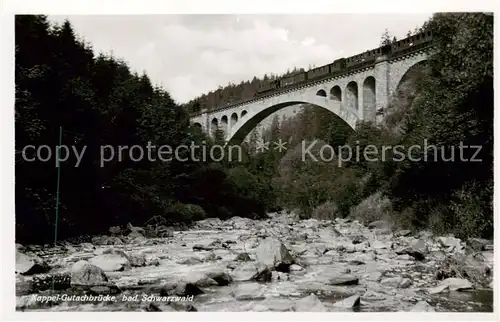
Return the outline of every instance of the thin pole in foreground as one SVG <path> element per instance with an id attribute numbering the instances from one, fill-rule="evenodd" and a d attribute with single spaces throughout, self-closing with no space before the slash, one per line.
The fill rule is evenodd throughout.
<path id="1" fill-rule="evenodd" d="M 59 207 L 60 184 L 60 170 L 61 172 L 60 163 L 60 149 L 58 148 L 56 152 L 57 162 L 57 178 L 56 199 L 56 216 L 55 221 L 54 242 L 54 246 L 56 246 L 57 241 L 58 227 Z M 62 126 L 60 126 L 59 129 L 59 148 L 62 144 Z"/>
<path id="2" fill-rule="evenodd" d="M 56 209 L 54 237 L 54 246 L 56 246 L 58 234 L 58 228 L 59 210 L 59 206 L 60 184 L 60 169 L 61 171 L 60 164 L 60 148 L 62 144 L 62 126 L 60 126 L 59 129 L 59 146 L 56 150 L 57 166 L 57 178 L 56 199 Z M 55 276 L 54 274 L 52 281 L 52 289 L 54 292 L 55 286 Z"/>

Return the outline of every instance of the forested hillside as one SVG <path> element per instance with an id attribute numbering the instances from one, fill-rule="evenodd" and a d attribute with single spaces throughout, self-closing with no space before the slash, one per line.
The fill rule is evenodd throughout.
<path id="1" fill-rule="evenodd" d="M 41 242 L 54 241 L 57 170 L 54 158 L 55 148 L 59 143 L 59 127 L 62 127 L 62 144 L 75 147 L 80 153 L 86 145 L 85 154 L 78 166 L 74 152 L 68 161 L 61 163 L 59 232 L 61 238 L 87 233 L 105 232 L 110 226 L 131 223 L 141 225 L 154 216 L 162 216 L 170 223 L 187 222 L 207 216 L 262 216 L 265 210 L 258 198 L 252 198 L 247 192 L 248 187 L 233 184 L 236 171 L 228 172 L 215 162 L 168 162 L 143 160 L 136 163 L 137 156 L 125 153 L 121 161 L 116 157 L 100 167 L 100 150 L 102 146 L 129 146 L 138 145 L 145 148 L 150 140 L 151 145 L 168 145 L 174 147 L 184 143 L 211 141 L 190 127 L 187 115 L 163 89 L 153 87 L 147 75 L 139 75 L 132 73 L 126 63 L 104 55 L 94 56 L 90 45 L 78 39 L 69 21 L 60 26 L 51 26 L 45 16 L 16 16 L 15 39 L 16 122 L 15 126 L 16 164 L 16 239 L 22 242 Z M 53 157 L 48 162 L 34 161 L 36 149 L 28 149 L 23 157 L 23 149 L 29 145 L 37 146 L 46 145 L 52 149 Z"/>
<path id="2" fill-rule="evenodd" d="M 300 115 L 279 124 L 276 119 L 265 138 L 272 141 L 279 136 L 290 142 L 292 147 L 285 156 L 274 157 L 273 180 L 278 206 L 300 209 L 303 216 L 329 217 L 350 216 L 364 221 L 387 219 L 404 228 L 430 228 L 439 233 L 453 233 L 461 237 L 479 236 L 491 237 L 493 230 L 493 41 L 493 16 L 485 14 L 456 13 L 452 14 L 437 14 L 427 23 L 436 36 L 436 53 L 428 63 L 417 68 L 400 86 L 388 109 L 383 123 L 376 126 L 369 123 L 358 124 L 356 131 L 352 131 L 340 120 L 319 107 L 307 107 Z M 338 157 L 329 162 L 303 161 L 299 140 L 322 139 L 314 147 L 317 154 L 325 144 L 335 147 L 345 145 L 362 149 L 370 144 L 379 148 L 401 145 L 408 151 L 411 146 L 421 147 L 410 154 L 416 162 L 409 159 L 399 160 L 390 155 L 385 160 L 373 161 L 365 159 L 345 161 L 339 166 Z M 460 155 L 459 146 L 469 146 Z M 424 147 L 433 145 L 437 147 L 424 151 Z"/>
<path id="3" fill-rule="evenodd" d="M 297 117 L 274 121 L 270 130 L 265 133 L 266 140 L 282 139 L 288 142 L 288 151 L 255 153 L 255 137 L 245 144 L 247 155 L 241 162 L 225 160 L 218 162 L 188 162 L 136 161 L 127 154 L 123 160 L 114 159 L 100 167 L 99 147 L 109 145 L 165 145 L 176 146 L 193 142 L 215 144 L 220 141 L 220 133 L 212 140 L 190 126 L 186 109 L 177 105 L 163 89 L 152 86 L 148 76 L 131 73 L 126 63 L 104 55 L 94 56 L 90 45 L 78 39 L 68 21 L 61 26 L 51 26 L 43 16 L 16 16 L 16 239 L 21 242 L 46 242 L 54 239 L 57 172 L 54 162 L 28 161 L 22 157 L 22 149 L 28 145 L 56 147 L 59 140 L 59 126 L 63 129 L 62 144 L 87 148 L 79 166 L 75 168 L 75 158 L 61 164 L 59 231 L 61 238 L 105 231 L 111 226 L 132 223 L 139 226 L 158 215 L 171 223 L 187 223 L 205 217 L 264 216 L 266 212 L 281 209 L 297 211 L 304 217 L 352 217 L 365 221 L 385 218 L 402 227 L 424 227 L 461 236 L 492 237 L 493 225 L 492 195 L 493 182 L 493 16 L 479 13 L 448 13 L 435 15 L 428 23 L 436 38 L 436 53 L 421 73 L 411 78 L 393 99 L 385 123 L 378 125 L 363 123 L 354 132 L 337 117 L 318 107 L 306 107 Z M 323 145 L 342 146 L 423 145 L 423 139 L 445 149 L 446 156 L 461 144 L 482 146 L 481 151 L 474 157 L 482 162 L 432 161 L 434 151 L 428 151 L 429 162 L 350 160 L 339 166 L 336 157 L 330 162 L 301 161 L 300 143 L 321 139 L 315 151 Z M 188 103 L 190 111 L 213 105 L 224 97 L 224 103 L 243 99 L 258 87 L 259 80 L 255 78 L 248 85 L 227 87 Z M 466 157 L 471 158 L 476 150 L 466 150 Z M 424 151 L 414 150 L 414 157 L 423 156 Z"/>

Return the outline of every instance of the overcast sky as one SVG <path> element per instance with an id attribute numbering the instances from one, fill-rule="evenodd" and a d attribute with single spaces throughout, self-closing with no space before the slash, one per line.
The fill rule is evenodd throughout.
<path id="1" fill-rule="evenodd" d="M 430 14 L 336 14 L 314 15 L 159 15 L 125 16 L 84 15 L 78 16 L 49 16 L 50 20 L 60 22 L 68 18 L 77 33 L 93 45 L 95 51 L 110 53 L 125 60 L 132 69 L 140 73 L 144 70 L 154 83 L 165 88 L 177 102 L 184 103 L 203 93 L 208 92 L 231 82 L 235 83 L 268 73 L 281 73 L 296 66 L 306 68 L 311 65 L 320 66 L 341 57 L 346 57 L 378 46 L 382 34 L 386 28 L 398 38 L 404 37 L 408 30 L 412 30 L 430 17 Z"/>

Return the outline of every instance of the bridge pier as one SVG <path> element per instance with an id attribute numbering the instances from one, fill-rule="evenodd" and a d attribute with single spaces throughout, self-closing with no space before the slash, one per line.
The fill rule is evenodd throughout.
<path id="1" fill-rule="evenodd" d="M 383 120 L 383 111 L 387 108 L 389 101 L 390 68 L 389 63 L 387 57 L 383 57 L 374 65 L 374 75 L 376 80 L 375 87 L 375 103 L 376 101 L 375 109 L 369 119 L 366 120 L 371 120 L 376 121 L 377 124 Z"/>

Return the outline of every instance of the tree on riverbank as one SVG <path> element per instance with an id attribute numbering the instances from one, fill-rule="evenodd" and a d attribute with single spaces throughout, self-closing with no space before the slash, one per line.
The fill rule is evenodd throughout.
<path id="1" fill-rule="evenodd" d="M 27 160 L 34 157 L 35 149 L 26 150 L 27 154 L 23 157 L 23 147 L 47 145 L 54 151 L 59 139 L 59 126 L 63 130 L 62 145 L 74 146 L 80 151 L 86 147 L 81 163 L 76 168 L 74 155 L 61 164 L 61 178 L 59 234 L 61 238 L 87 233 L 106 232 L 111 225 L 142 224 L 152 217 L 159 215 L 165 217 L 168 223 L 189 222 L 206 215 L 197 211 L 195 219 L 188 204 L 200 205 L 208 216 L 263 216 L 264 207 L 256 196 L 244 195 L 249 188 L 234 184 L 234 173 L 211 162 L 150 161 L 147 157 L 140 158 L 137 150 L 131 155 L 132 147 L 136 145 L 140 147 L 167 145 L 171 147 L 193 143 L 210 148 L 210 140 L 196 129 L 190 127 L 187 113 L 175 103 L 167 92 L 152 85 L 147 75 L 139 75 L 130 71 L 126 63 L 104 54 L 94 55 L 91 46 L 77 37 L 70 23 L 66 21 L 61 26 L 51 25 L 45 16 L 19 15 L 15 19 L 15 78 L 16 98 L 15 109 L 16 239 L 20 242 L 53 242 L 54 234 L 57 170 L 53 158 L 47 162 Z M 101 147 L 110 145 L 115 149 L 115 157 L 101 167 Z M 118 146 L 129 147 L 118 158 Z M 237 204 L 246 206 L 241 210 Z"/>

